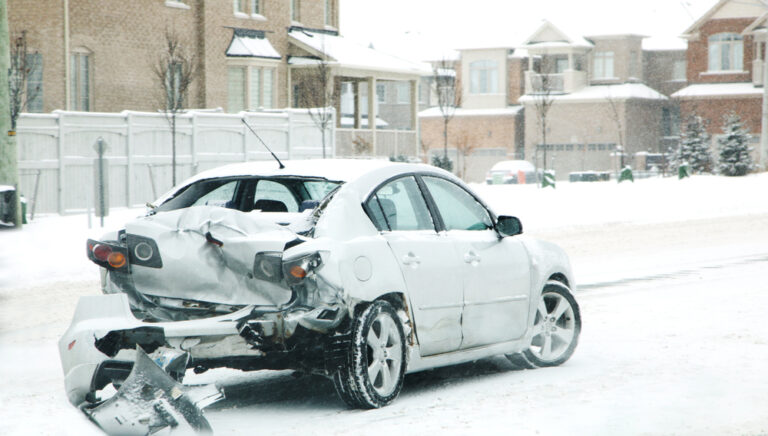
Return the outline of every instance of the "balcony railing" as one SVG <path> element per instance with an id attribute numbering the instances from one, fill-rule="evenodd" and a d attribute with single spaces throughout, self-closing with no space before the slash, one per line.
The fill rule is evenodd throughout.
<path id="1" fill-rule="evenodd" d="M 579 90 L 586 86 L 586 72 L 575 70 L 568 70 L 563 73 L 551 74 L 541 74 L 531 71 L 526 71 L 525 75 L 526 93 L 529 94 L 554 93 L 570 93 Z"/>
<path id="2" fill-rule="evenodd" d="M 553 92 L 560 93 L 564 92 L 564 74 L 529 74 L 531 93 L 549 93 Z"/>

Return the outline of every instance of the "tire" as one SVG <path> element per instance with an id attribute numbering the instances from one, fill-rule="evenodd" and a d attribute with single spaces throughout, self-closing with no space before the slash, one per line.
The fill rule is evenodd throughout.
<path id="1" fill-rule="evenodd" d="M 523 368 L 548 367 L 557 366 L 567 361 L 572 355 L 577 345 L 581 329 L 581 319 L 579 306 L 568 287 L 560 282 L 550 281 L 545 287 L 541 295 L 534 318 L 532 339 L 530 347 L 521 353 L 507 356 L 512 363 Z"/>
<path id="2" fill-rule="evenodd" d="M 337 368 L 330 377 L 340 398 L 351 407 L 368 409 L 386 406 L 396 398 L 401 390 L 406 367 L 406 343 L 402 324 L 395 310 L 388 302 L 379 300 L 366 307 L 358 317 L 352 321 L 350 336 L 340 336 L 341 340 L 334 342 Z"/>

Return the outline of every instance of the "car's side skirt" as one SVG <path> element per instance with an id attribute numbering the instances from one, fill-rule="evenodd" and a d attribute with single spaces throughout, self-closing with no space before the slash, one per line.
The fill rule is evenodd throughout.
<path id="1" fill-rule="evenodd" d="M 410 351 L 407 373 L 412 373 L 430 369 L 473 361 L 479 359 L 493 356 L 520 352 L 530 345 L 530 336 L 527 334 L 516 340 L 446 353 L 422 357 L 419 352 L 418 347 L 411 348 Z"/>

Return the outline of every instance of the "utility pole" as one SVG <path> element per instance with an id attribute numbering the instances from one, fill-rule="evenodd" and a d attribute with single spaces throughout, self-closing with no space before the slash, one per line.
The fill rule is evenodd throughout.
<path id="1" fill-rule="evenodd" d="M 0 184 L 10 185 L 16 188 L 15 203 L 14 208 L 15 212 L 14 223 L 17 227 L 21 227 L 21 210 L 19 201 L 18 180 L 17 146 L 15 132 L 11 129 L 10 98 L 8 75 L 10 64 L 10 43 L 7 13 L 7 0 L 0 0 Z"/>
<path id="2" fill-rule="evenodd" d="M 764 169 L 768 169 L 768 55 L 768 36 L 764 32 L 763 37 L 764 39 L 763 46 L 766 51 L 762 54 L 763 61 L 762 65 L 763 81 L 762 109 L 761 120 L 761 135 L 759 155 L 759 163 Z"/>

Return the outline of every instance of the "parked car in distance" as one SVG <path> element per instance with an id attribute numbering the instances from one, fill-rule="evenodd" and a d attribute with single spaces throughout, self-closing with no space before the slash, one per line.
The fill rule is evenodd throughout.
<path id="1" fill-rule="evenodd" d="M 504 160 L 496 163 L 486 174 L 486 184 L 527 184 L 536 183 L 536 171 L 533 164 L 524 160 Z"/>
<path id="2" fill-rule="evenodd" d="M 375 408 L 387 405 L 400 394 L 404 374 L 504 354 L 515 363 L 529 367 L 558 366 L 570 358 L 577 344 L 581 327 L 579 307 L 571 290 L 575 286 L 568 258 L 559 246 L 522 236 L 522 225 L 516 217 L 498 216 L 457 177 L 434 166 L 367 160 L 288 161 L 282 170 L 273 162 L 240 163 L 204 172 L 183 183 L 155 202 L 148 214 L 126 224 L 124 228 L 87 242 L 87 256 L 105 271 L 104 294 L 80 299 L 71 325 L 59 342 L 68 398 L 74 405 L 98 405 L 107 385 L 118 387 L 130 372 L 140 347 L 157 362 L 165 351 L 189 354 L 173 374 L 179 381 L 188 368 L 200 373 L 219 366 L 243 370 L 292 369 L 330 377 L 340 398 L 352 407 Z"/>

